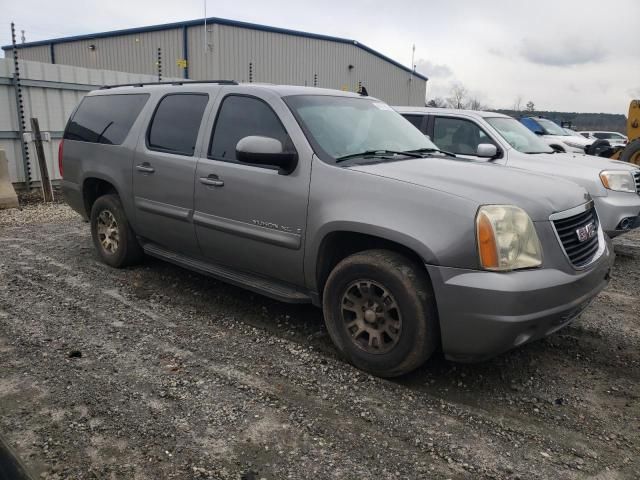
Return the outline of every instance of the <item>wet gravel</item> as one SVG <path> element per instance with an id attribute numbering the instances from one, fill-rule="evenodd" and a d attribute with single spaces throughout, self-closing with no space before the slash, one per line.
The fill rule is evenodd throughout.
<path id="1" fill-rule="evenodd" d="M 404 479 L 489 478 L 640 479 L 640 233 L 616 240 L 617 257 L 612 283 L 574 323 L 546 339 L 477 365 L 454 364 L 436 356 L 417 372 L 393 381 L 378 379 L 354 369 L 337 357 L 323 325 L 320 311 L 312 307 L 282 304 L 150 258 L 135 268 L 116 271 L 99 262 L 92 249 L 88 225 L 64 205 L 30 205 L 22 210 L 0 211 L 0 433 L 15 449 L 37 479 L 163 478 L 266 479 Z"/>

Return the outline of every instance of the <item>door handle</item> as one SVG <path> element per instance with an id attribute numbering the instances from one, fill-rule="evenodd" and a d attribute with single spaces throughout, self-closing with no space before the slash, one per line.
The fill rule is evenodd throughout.
<path id="1" fill-rule="evenodd" d="M 218 176 L 214 174 L 211 174 L 206 177 L 200 177 L 199 180 L 201 183 L 205 185 L 219 187 L 224 186 L 224 181 L 220 180 Z"/>
<path id="2" fill-rule="evenodd" d="M 154 173 L 155 169 L 147 162 L 138 165 L 136 165 L 136 169 L 141 172 L 151 174 L 149 173 Z"/>

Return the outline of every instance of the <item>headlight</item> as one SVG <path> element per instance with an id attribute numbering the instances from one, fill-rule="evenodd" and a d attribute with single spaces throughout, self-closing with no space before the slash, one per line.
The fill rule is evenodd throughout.
<path id="1" fill-rule="evenodd" d="M 631 172 L 627 171 L 602 171 L 600 174 L 600 178 L 604 187 L 614 191 L 636 193 L 636 189 L 635 180 Z"/>
<path id="2" fill-rule="evenodd" d="M 476 228 L 480 262 L 481 266 L 485 269 L 499 271 L 512 270 L 539 266 L 542 262 L 542 249 L 532 221 L 526 212 L 517 207 L 508 205 L 488 205 L 480 207 L 476 219 Z"/>

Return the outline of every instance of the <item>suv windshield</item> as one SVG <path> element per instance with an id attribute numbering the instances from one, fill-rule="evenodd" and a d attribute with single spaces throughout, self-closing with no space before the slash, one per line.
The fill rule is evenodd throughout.
<path id="1" fill-rule="evenodd" d="M 547 119 L 537 118 L 535 120 L 546 130 L 547 134 L 551 135 L 564 136 L 569 136 L 569 134 L 562 128 L 558 125 L 552 121 Z"/>
<path id="2" fill-rule="evenodd" d="M 320 151 L 333 160 L 350 155 L 377 151 L 398 152 L 437 149 L 435 145 L 408 121 L 386 104 L 380 101 L 367 98 L 357 98 L 342 96 L 302 95 L 285 97 L 285 101 L 305 130 L 316 152 Z"/>
<path id="3" fill-rule="evenodd" d="M 512 118 L 500 117 L 494 117 L 485 119 L 513 148 L 523 153 L 554 153 L 552 149 L 521 123 Z"/>

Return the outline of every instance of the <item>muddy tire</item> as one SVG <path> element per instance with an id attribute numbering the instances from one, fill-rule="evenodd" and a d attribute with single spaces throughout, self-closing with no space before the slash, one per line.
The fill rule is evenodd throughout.
<path id="1" fill-rule="evenodd" d="M 91 210 L 91 231 L 94 245 L 102 261 L 115 268 L 120 268 L 140 262 L 143 256 L 143 251 L 134 233 L 129 224 L 118 196 L 113 193 L 99 197 L 94 203 Z"/>
<path id="2" fill-rule="evenodd" d="M 323 295 L 323 308 L 325 321 L 329 334 L 340 353 L 356 367 L 381 377 L 395 377 L 409 372 L 419 367 L 430 357 L 440 342 L 438 319 L 433 292 L 428 276 L 422 267 L 403 255 L 388 250 L 369 250 L 346 257 L 334 268 L 326 282 Z"/>
<path id="3" fill-rule="evenodd" d="M 630 142 L 624 149 L 619 160 L 624 161 L 640 166 L 640 139 L 637 139 Z"/>

